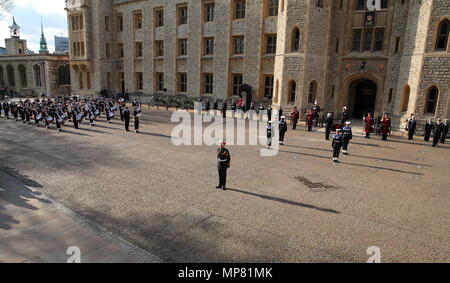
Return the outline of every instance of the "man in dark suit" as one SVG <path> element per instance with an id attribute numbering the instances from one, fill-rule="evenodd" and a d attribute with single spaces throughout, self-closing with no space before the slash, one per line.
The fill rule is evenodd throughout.
<path id="1" fill-rule="evenodd" d="M 433 130 L 433 147 L 437 147 L 438 144 L 441 138 L 443 132 L 443 128 L 442 119 L 438 119 L 437 123 L 434 125 Z"/>
<path id="2" fill-rule="evenodd" d="M 408 121 L 407 126 L 408 136 L 408 140 L 413 140 L 413 137 L 415 133 L 417 127 L 417 123 L 416 118 L 415 116 L 411 116 L 411 117 Z"/>
<path id="3" fill-rule="evenodd" d="M 425 129 L 425 134 L 424 141 L 429 142 L 430 140 L 432 130 L 434 126 L 432 118 L 431 117 L 427 123 L 426 122 Z"/>
<path id="4" fill-rule="evenodd" d="M 130 130 L 129 131 L 130 119 L 130 112 L 128 107 L 127 105 L 123 111 L 123 115 L 125 126 L 126 131 L 129 132 Z"/>
<path id="5" fill-rule="evenodd" d="M 218 163 L 219 183 L 219 185 L 215 188 L 220 189 L 221 187 L 224 191 L 226 190 L 227 176 L 227 171 L 230 167 L 231 157 L 229 151 L 225 148 L 226 142 L 222 141 L 220 141 L 218 151 L 218 158 L 217 156 Z"/>

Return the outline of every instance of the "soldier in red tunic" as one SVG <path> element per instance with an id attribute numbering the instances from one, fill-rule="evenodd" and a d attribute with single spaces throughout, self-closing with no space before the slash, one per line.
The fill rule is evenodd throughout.
<path id="1" fill-rule="evenodd" d="M 386 141 L 388 136 L 391 132 L 391 120 L 388 115 L 389 114 L 385 114 L 381 122 L 382 131 L 381 132 L 382 136 L 382 140 Z"/>
<path id="2" fill-rule="evenodd" d="M 373 118 L 371 113 L 369 113 L 365 119 L 364 121 L 366 137 L 364 137 L 368 139 L 370 138 L 370 134 L 373 132 L 374 122 Z"/>
<path id="3" fill-rule="evenodd" d="M 299 121 L 300 115 L 300 114 L 296 106 L 295 106 L 293 111 L 291 113 L 292 120 L 293 130 L 296 130 L 297 125 Z"/>
<path id="4" fill-rule="evenodd" d="M 307 117 L 307 123 L 308 131 L 311 132 L 313 127 L 314 115 L 313 111 L 312 110 L 308 110 Z"/>

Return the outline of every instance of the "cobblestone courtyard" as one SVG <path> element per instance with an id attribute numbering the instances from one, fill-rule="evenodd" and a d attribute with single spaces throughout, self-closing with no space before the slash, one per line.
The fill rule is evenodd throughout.
<path id="1" fill-rule="evenodd" d="M 174 125 L 170 123 L 171 112 L 145 109 L 141 134 L 126 133 L 118 119 L 109 125 L 101 121 L 93 129 L 85 124 L 77 131 L 69 124 L 63 133 L 25 125 L 0 118 L 0 170 L 27 186 L 48 196 L 55 201 L 150 252 L 167 262 L 367 262 L 367 249 L 372 246 L 380 247 L 383 262 L 450 262 L 449 233 L 450 178 L 448 172 L 450 164 L 450 145 L 445 145 L 435 150 L 418 138 L 413 143 L 394 136 L 387 142 L 381 142 L 377 137 L 367 140 L 358 135 L 350 146 L 351 155 L 341 159 L 342 163 L 337 165 L 331 163 L 331 143 L 323 141 L 323 132 L 308 133 L 302 129 L 288 132 L 286 142 L 277 157 L 260 157 L 258 146 L 230 146 L 232 166 L 229 172 L 229 191 L 217 190 L 216 147 L 199 146 L 177 147 L 172 145 L 170 136 Z M 0 231 L 12 230 L 20 221 L 14 218 L 0 217 Z"/>

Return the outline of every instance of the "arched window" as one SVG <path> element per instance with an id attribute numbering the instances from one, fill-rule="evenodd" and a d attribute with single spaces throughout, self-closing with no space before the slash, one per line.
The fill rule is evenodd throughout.
<path id="1" fill-rule="evenodd" d="M 297 88 L 296 83 L 295 81 L 291 81 L 289 85 L 289 102 L 291 103 L 295 103 L 296 101 L 296 94 Z"/>
<path id="2" fill-rule="evenodd" d="M 410 92 L 410 87 L 407 83 L 407 85 L 405 85 L 403 92 L 402 110 L 402 112 L 406 112 L 407 111 L 409 106 Z"/>
<path id="3" fill-rule="evenodd" d="M 443 20 L 439 25 L 437 32 L 436 47 L 434 48 L 438 51 L 445 51 L 447 48 L 449 36 L 450 26 L 450 22 L 447 20 Z"/>
<path id="4" fill-rule="evenodd" d="M 308 103 L 314 103 L 316 99 L 317 95 L 317 84 L 314 80 L 312 83 L 311 81 L 309 88 Z"/>
<path id="5" fill-rule="evenodd" d="M 27 79 L 26 70 L 24 65 L 19 65 L 18 70 L 19 68 L 19 74 L 22 88 L 27 88 Z"/>
<path id="6" fill-rule="evenodd" d="M 5 85 L 3 70 L 3 68 L 4 67 L 0 66 L 0 87 L 4 87 Z"/>
<path id="7" fill-rule="evenodd" d="M 292 37 L 292 44 L 291 48 L 292 52 L 298 52 L 300 48 L 300 31 L 297 27 L 293 30 Z"/>
<path id="8" fill-rule="evenodd" d="M 40 88 L 42 87 L 42 83 L 41 70 L 40 66 L 36 65 L 34 65 L 33 68 L 34 78 L 35 82 L 35 86 L 36 88 Z"/>
<path id="9" fill-rule="evenodd" d="M 59 85 L 69 85 L 71 84 L 70 75 L 70 69 L 69 65 L 63 65 L 58 68 L 58 79 Z"/>
<path id="10" fill-rule="evenodd" d="M 434 86 L 432 86 L 428 91 L 426 103 L 425 113 L 435 114 L 436 111 L 439 94 L 439 90 Z"/>
<path id="11" fill-rule="evenodd" d="M 15 81 L 14 68 L 10 65 L 7 66 L 7 70 L 8 82 L 10 87 L 15 87 Z"/>

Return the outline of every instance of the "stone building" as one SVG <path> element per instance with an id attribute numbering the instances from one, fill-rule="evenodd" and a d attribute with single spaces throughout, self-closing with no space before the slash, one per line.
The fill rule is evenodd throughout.
<path id="1" fill-rule="evenodd" d="M 361 119 L 365 113 L 371 112 L 378 116 L 386 112 L 392 114 L 396 126 L 402 126 L 407 116 L 414 112 L 422 122 L 430 117 L 449 117 L 450 46 L 449 42 L 450 6 L 447 0 L 246 0 L 95 0 L 67 0 L 70 46 L 72 86 L 75 93 L 90 95 L 103 89 L 146 95 L 163 92 L 171 95 L 184 94 L 195 97 L 206 96 L 224 99 L 237 95 L 242 84 L 253 86 L 253 99 L 289 110 L 296 104 L 303 112 L 317 102 L 326 111 L 337 113 L 346 105 L 355 119 Z"/>
<path id="2" fill-rule="evenodd" d="M 39 54 L 33 54 L 27 47 L 27 41 L 20 38 L 20 27 L 13 19 L 13 24 L 10 28 L 11 32 L 11 37 L 5 40 L 6 54 L 0 56 L 0 94 L 5 95 L 19 97 L 37 97 L 42 95 L 43 93 L 50 97 L 55 97 L 59 95 L 70 95 L 70 75 L 69 56 L 49 54 L 44 34 L 42 30 Z"/>

